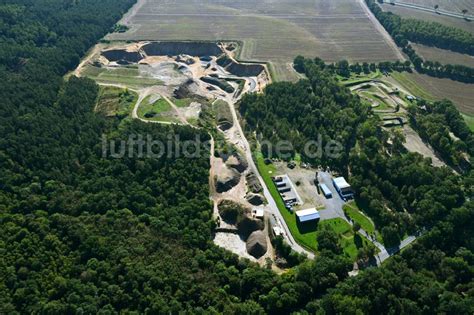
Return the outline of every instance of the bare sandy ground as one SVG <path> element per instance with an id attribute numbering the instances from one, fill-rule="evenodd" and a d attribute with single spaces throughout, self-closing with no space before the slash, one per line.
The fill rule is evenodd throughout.
<path id="1" fill-rule="evenodd" d="M 404 145 L 407 150 L 411 152 L 415 152 L 432 159 L 432 165 L 437 167 L 446 166 L 444 162 L 438 158 L 431 147 L 423 141 L 420 137 L 412 128 L 408 126 L 404 126 L 403 132 L 404 132 L 406 138 L 406 142 Z"/>

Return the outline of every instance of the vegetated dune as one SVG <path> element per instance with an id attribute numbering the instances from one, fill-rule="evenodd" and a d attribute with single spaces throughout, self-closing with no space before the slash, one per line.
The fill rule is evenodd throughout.
<path id="1" fill-rule="evenodd" d="M 124 61 L 137 63 L 144 57 L 138 52 L 131 52 L 127 51 L 124 49 L 114 49 L 110 50 L 106 50 L 101 53 L 105 58 L 112 62 Z"/>
<path id="2" fill-rule="evenodd" d="M 177 41 L 171 42 L 165 41 L 167 42 L 152 42 L 141 47 L 148 56 L 154 56 L 171 55 L 173 56 L 183 54 L 200 57 L 205 56 L 217 56 L 223 53 L 222 49 L 215 43 L 209 42 L 187 42 Z"/>

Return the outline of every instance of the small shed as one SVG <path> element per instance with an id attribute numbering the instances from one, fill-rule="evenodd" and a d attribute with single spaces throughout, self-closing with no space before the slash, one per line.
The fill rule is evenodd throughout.
<path id="1" fill-rule="evenodd" d="M 283 234 L 283 233 L 280 227 L 278 226 L 273 226 L 273 232 L 275 236 L 279 236 Z"/>
<path id="2" fill-rule="evenodd" d="M 253 215 L 255 218 L 262 219 L 264 218 L 264 210 L 260 208 L 256 208 L 258 209 L 253 209 Z"/>

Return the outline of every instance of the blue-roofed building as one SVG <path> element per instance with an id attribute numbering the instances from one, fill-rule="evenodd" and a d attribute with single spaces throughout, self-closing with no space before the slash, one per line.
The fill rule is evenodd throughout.
<path id="1" fill-rule="evenodd" d="M 308 208 L 310 209 L 301 210 L 296 212 L 296 215 L 300 223 L 303 223 L 311 221 L 316 221 L 320 219 L 320 216 L 319 211 L 316 210 L 316 208 Z"/>

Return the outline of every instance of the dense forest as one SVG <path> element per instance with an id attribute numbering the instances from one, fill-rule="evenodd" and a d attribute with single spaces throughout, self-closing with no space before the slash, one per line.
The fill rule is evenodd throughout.
<path id="1" fill-rule="evenodd" d="M 243 98 L 239 108 L 245 121 L 247 130 L 250 134 L 255 131 L 259 139 L 266 140 L 275 145 L 281 140 L 290 141 L 294 147 L 293 157 L 296 152 L 302 153 L 302 158 L 316 165 L 327 166 L 342 173 L 351 175 L 351 181 L 357 192 L 360 203 L 381 230 L 385 241 L 390 246 L 398 244 L 402 235 L 415 233 L 431 225 L 448 214 L 448 209 L 461 206 L 464 200 L 459 178 L 446 168 L 432 168 L 429 162 L 417 154 L 404 152 L 403 136 L 397 133 L 390 134 L 382 130 L 377 117 L 370 114 L 370 109 L 362 104 L 356 96 L 350 94 L 348 89 L 341 87 L 334 78 L 334 69 L 332 65 L 326 65 L 319 59 L 312 60 L 299 57 L 295 58 L 295 68 L 305 74 L 308 79 L 291 85 L 287 83 L 278 83 L 268 87 L 265 91 L 265 95 L 250 95 Z M 470 144 L 473 136 L 460 115 L 449 102 L 425 105 L 428 111 L 443 112 L 452 125 L 453 130 Z M 323 146 L 328 142 L 335 140 L 342 143 L 343 150 L 339 156 L 333 157 L 325 153 L 319 158 L 308 158 L 305 154 L 305 143 L 320 135 L 324 139 Z M 467 145 L 460 139 L 451 145 L 449 155 L 459 157 Z M 436 130 L 431 129 L 427 132 L 434 139 L 440 139 L 438 135 L 446 129 L 449 137 L 450 125 L 433 125 Z M 389 138 L 393 144 L 390 148 L 386 145 Z M 423 116 L 420 120 L 420 124 L 429 118 Z M 262 148 L 264 154 L 274 154 Z M 427 194 L 427 190 L 434 192 Z"/>
<path id="2" fill-rule="evenodd" d="M 474 55 L 474 39 L 473 35 L 465 31 L 455 28 L 442 25 L 442 24 L 413 19 L 404 19 L 390 12 L 384 12 L 374 0 L 365 0 L 369 8 L 380 22 L 393 38 L 398 46 L 402 48 L 404 53 L 407 54 L 417 71 L 436 77 L 447 78 L 463 82 L 470 83 L 474 83 L 474 68 L 462 65 L 443 64 L 427 60 L 418 55 L 409 42 L 414 42 Z"/>
<path id="3" fill-rule="evenodd" d="M 418 132 L 425 141 L 429 142 L 442 157 L 446 161 L 452 165 L 461 169 L 469 170 L 471 167 L 469 162 L 470 156 L 474 156 L 474 135 L 466 125 L 463 118 L 452 103 L 447 100 L 431 103 L 426 102 L 422 100 L 415 106 L 410 106 L 409 111 L 412 125 Z"/>
<path id="4" fill-rule="evenodd" d="M 447 174 L 442 181 L 463 182 L 455 192 L 450 203 L 439 200 L 444 206 L 443 220 L 435 218 L 429 232 L 410 249 L 390 260 L 381 268 L 368 269 L 355 278 L 347 278 L 352 265 L 337 246 L 329 246 L 313 261 L 305 261 L 282 276 L 252 264 L 211 244 L 213 225 L 208 194 L 209 159 L 207 154 L 194 159 L 160 157 L 154 158 L 104 158 L 102 154 L 102 134 L 117 141 L 138 134 L 148 134 L 157 140 L 177 135 L 183 139 L 208 138 L 207 133 L 186 127 L 163 127 L 115 118 L 107 118 L 92 112 L 99 89 L 93 81 L 73 77 L 64 82 L 63 75 L 74 68 L 87 49 L 107 32 L 134 1 L 124 0 L 9 0 L 0 2 L 0 74 L 2 78 L 0 128 L 0 314 L 104 314 L 127 313 L 169 314 L 182 313 L 240 314 L 339 313 L 349 314 L 418 313 L 473 314 L 473 204 L 462 200 L 474 176 L 453 179 Z M 304 69 L 311 81 L 274 87 L 282 96 L 301 86 L 311 90 L 314 84 L 335 89 L 335 96 L 327 101 L 324 89 L 306 105 L 320 104 L 314 98 L 324 98 L 328 106 L 340 106 L 350 117 L 351 126 L 341 133 L 353 132 L 357 139 L 342 134 L 349 150 L 371 133 L 376 124 L 360 129 L 371 117 L 361 104 L 322 70 L 319 61 Z M 432 185 L 423 184 L 412 194 L 440 198 Z M 433 169 L 425 163 L 425 171 L 417 183 L 427 181 Z M 372 149 L 384 143 L 368 139 L 365 145 Z M 370 157 L 370 163 L 379 168 L 375 157 Z M 326 233 L 327 243 L 336 236 Z M 355 159 L 350 152 L 345 158 Z"/>
<path id="5" fill-rule="evenodd" d="M 334 75 L 329 71 L 321 71 L 318 66 L 302 69 L 308 73 L 308 80 L 303 80 L 291 85 L 286 82 L 272 84 L 266 90 L 264 95 L 245 95 L 240 105 L 240 111 L 246 122 L 247 131 L 256 131 L 260 141 L 268 141 L 273 144 L 277 144 L 279 140 L 291 141 L 292 147 L 290 152 L 281 152 L 287 155 L 286 159 L 291 159 L 296 153 L 305 151 L 305 146 L 308 141 L 316 141 L 321 138 L 321 147 L 325 147 L 333 140 L 341 143 L 344 149 L 338 158 L 329 158 L 324 154 L 313 157 L 309 155 L 302 155 L 305 160 L 316 165 L 328 166 L 344 173 L 348 160 L 349 149 L 354 146 L 357 126 L 366 119 L 369 109 L 347 90 L 339 85 Z M 264 147 L 261 152 L 267 156 L 286 158 L 283 156 L 275 156 L 275 152 Z M 302 57 L 298 57 L 295 62 L 298 69 L 302 67 Z M 319 66 L 324 67 L 323 60 L 316 60 Z"/>

